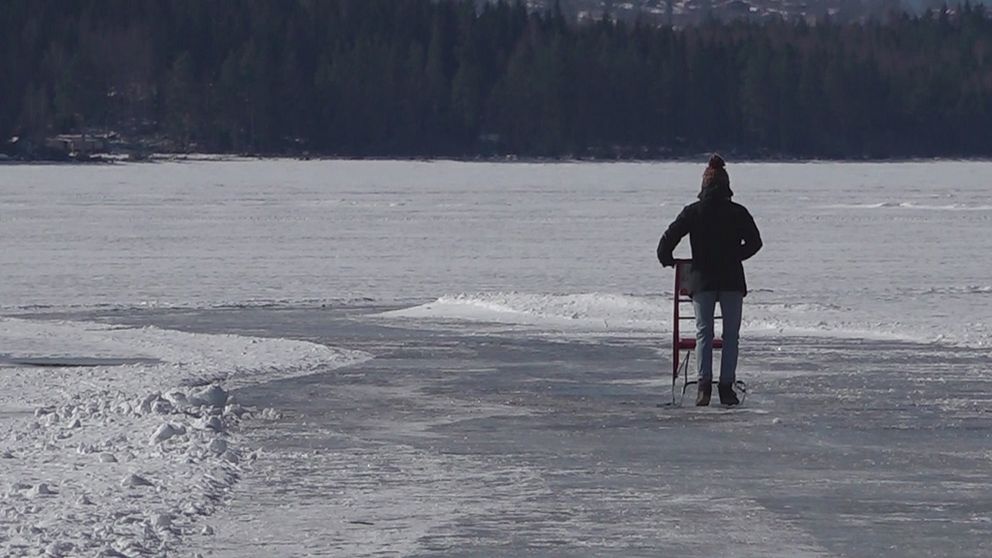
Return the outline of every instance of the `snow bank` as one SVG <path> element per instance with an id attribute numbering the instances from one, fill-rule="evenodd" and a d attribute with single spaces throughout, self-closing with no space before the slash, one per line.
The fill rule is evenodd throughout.
<path id="1" fill-rule="evenodd" d="M 671 327 L 671 308 L 665 306 L 660 298 L 654 298 L 602 293 L 559 294 L 495 293 L 480 293 L 444 296 L 431 303 L 383 313 L 379 316 L 391 318 L 446 319 L 507 324 L 548 326 L 587 331 L 630 330 L 656 329 L 660 327 Z"/>
<path id="2" fill-rule="evenodd" d="M 431 322 L 453 321 L 527 327 L 557 334 L 575 334 L 670 335 L 672 328 L 672 297 L 671 293 L 643 296 L 604 293 L 562 294 L 495 293 L 479 293 L 443 296 L 429 303 L 378 314 L 380 318 L 415 320 Z M 992 343 L 992 332 L 985 323 L 959 324 L 958 329 L 925 321 L 914 323 L 902 316 L 882 316 L 848 306 L 815 302 L 784 302 L 775 299 L 775 293 L 761 290 L 750 293 L 746 300 L 742 329 L 752 335 L 771 335 L 927 342 L 939 342 L 961 346 L 982 347 Z M 985 285 L 952 290 L 956 293 L 972 295 L 989 294 Z M 682 327 L 691 336 L 693 322 L 683 322 Z M 687 316 L 692 313 L 691 305 L 685 304 L 682 310 Z M 915 294 L 937 293 L 929 290 Z"/>
<path id="3" fill-rule="evenodd" d="M 123 328 L 97 323 L 36 321 L 0 318 L 0 349 L 5 354 L 56 361 L 72 356 L 148 359 L 142 363 L 119 366 L 58 367 L 0 366 L 0 437 L 5 442 L 0 457 L 0 490 L 5 504 L 0 509 L 0 555 L 103 556 L 170 555 L 185 536 L 211 529 L 206 520 L 254 457 L 240 448 L 232 427 L 254 416 L 271 416 L 271 410 L 243 409 L 228 391 L 235 387 L 349 365 L 370 358 L 367 354 L 298 341 L 189 333 L 151 328 Z"/>
<path id="4" fill-rule="evenodd" d="M 877 202 L 875 203 L 851 204 L 833 204 L 822 206 L 826 209 L 908 209 L 924 211 L 981 211 L 983 212 L 992 211 L 992 205 L 982 204 L 965 204 L 961 203 L 953 204 L 924 204 L 912 202 Z"/>

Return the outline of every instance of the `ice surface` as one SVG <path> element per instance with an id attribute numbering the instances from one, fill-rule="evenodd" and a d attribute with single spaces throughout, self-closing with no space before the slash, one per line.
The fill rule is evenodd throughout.
<path id="1" fill-rule="evenodd" d="M 635 324 L 671 289 L 671 271 L 659 268 L 653 253 L 662 230 L 697 193 L 703 166 L 689 163 L 525 164 L 438 162 L 238 160 L 83 166 L 6 166 L 0 176 L 0 260 L 6 278 L 0 284 L 0 309 L 10 312 L 38 309 L 165 306 L 292 305 L 372 299 L 382 304 L 475 299 L 481 304 L 498 304 L 506 292 L 535 298 L 510 301 L 509 309 L 557 317 L 565 301 L 594 294 L 606 297 L 587 306 L 614 303 L 628 307 L 599 313 L 617 323 Z M 992 253 L 991 164 L 984 162 L 838 163 L 731 163 L 728 168 L 737 199 L 750 208 L 763 234 L 765 249 L 746 265 L 752 293 L 744 310 L 753 327 L 786 332 L 841 331 L 984 346 L 992 342 L 989 268 L 983 254 Z M 649 330 L 665 322 L 648 317 Z"/>
<path id="2" fill-rule="evenodd" d="M 363 311 L 244 309 L 201 314 L 197 328 L 214 319 L 248 328 L 264 323 L 268 335 L 286 335 L 292 331 L 373 344 L 378 357 L 343 371 L 254 386 L 237 393 L 247 404 L 276 406 L 284 415 L 246 433 L 252 445 L 265 448 L 253 465 L 253 473 L 232 488 L 229 505 L 210 517 L 211 533 L 193 539 L 192 546 L 206 555 L 235 558 L 262 547 L 271 555 L 487 557 L 491 556 L 714 557 L 881 557 L 904 558 L 986 556 L 992 550 L 988 435 L 990 377 L 987 351 L 910 343 L 820 338 L 747 336 L 740 374 L 752 387 L 744 409 L 658 407 L 670 399 L 671 381 L 655 339 L 623 336 L 589 339 L 536 336 L 529 332 L 480 330 L 473 321 L 448 330 L 422 329 L 420 321 L 367 323 Z M 182 320 L 182 315 L 163 312 L 157 320 Z"/>

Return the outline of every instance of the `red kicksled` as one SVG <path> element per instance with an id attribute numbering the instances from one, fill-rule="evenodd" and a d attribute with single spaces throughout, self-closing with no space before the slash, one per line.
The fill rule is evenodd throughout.
<path id="1" fill-rule="evenodd" d="M 681 315 L 680 308 L 683 304 L 691 304 L 692 300 L 687 286 L 692 263 L 692 259 L 675 259 L 675 268 L 673 331 L 672 347 L 673 351 L 672 368 L 672 406 L 678 406 L 682 404 L 687 388 L 698 383 L 696 380 L 689 380 L 688 375 L 690 357 L 697 343 L 694 333 L 689 337 L 682 337 L 680 325 L 682 321 L 695 321 L 695 315 Z M 740 405 L 744 402 L 747 392 L 746 384 L 739 380 L 735 382 L 735 387 L 740 397 Z M 723 338 L 715 338 L 713 342 L 713 350 L 723 349 Z M 678 389 L 677 381 L 681 373 L 683 380 L 681 390 Z M 714 379 L 714 385 L 719 383 Z"/>

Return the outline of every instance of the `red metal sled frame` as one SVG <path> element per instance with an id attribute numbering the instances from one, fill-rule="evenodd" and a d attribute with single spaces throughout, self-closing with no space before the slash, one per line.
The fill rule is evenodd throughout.
<path id="1" fill-rule="evenodd" d="M 679 310 L 682 304 L 691 304 L 692 300 L 686 284 L 687 276 L 691 268 L 692 259 L 675 259 L 675 270 L 673 328 L 672 347 L 673 351 L 672 368 L 672 405 L 680 405 L 684 397 L 688 386 L 698 384 L 698 380 L 688 380 L 688 373 L 690 357 L 697 344 L 694 332 L 692 337 L 682 337 L 680 331 L 681 321 L 696 320 L 694 315 L 682 316 Z M 747 392 L 746 384 L 738 379 L 735 383 L 742 404 Z M 713 342 L 713 350 L 723 349 L 723 338 L 715 338 Z M 680 393 L 677 388 L 677 381 L 681 370 L 683 381 Z M 718 384 L 718 380 L 714 380 L 712 384 Z"/>

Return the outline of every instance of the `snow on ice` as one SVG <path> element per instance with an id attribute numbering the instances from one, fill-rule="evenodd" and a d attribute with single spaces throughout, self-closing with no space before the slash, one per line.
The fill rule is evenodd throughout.
<path id="1" fill-rule="evenodd" d="M 0 345 L 11 355 L 71 360 L 70 355 L 109 357 L 137 355 L 154 362 L 113 366 L 0 366 L 0 437 L 4 442 L 0 487 L 4 503 L 0 515 L 0 555 L 101 556 L 166 555 L 184 536 L 209 529 L 209 516 L 253 458 L 242 451 L 230 427 L 256 416 L 270 416 L 260 410 L 241 408 L 228 393 L 230 387 L 329 369 L 365 360 L 367 355 L 304 342 L 223 335 L 200 335 L 150 328 L 127 329 L 94 323 L 37 321 L 0 318 Z M 192 387 L 205 373 L 223 380 L 206 386 Z"/>
<path id="2" fill-rule="evenodd" d="M 666 294 L 671 289 L 670 274 L 656 263 L 653 250 L 663 229 L 698 191 L 702 166 L 696 163 L 466 163 L 462 162 L 237 160 L 221 162 L 166 162 L 153 165 L 11 166 L 0 175 L 0 252 L 6 275 L 0 285 L 0 309 L 3 313 L 98 308 L 334 305 L 355 301 L 414 307 L 432 300 L 438 315 L 583 329 L 656 331 L 667 326 Z M 889 163 L 730 163 L 728 167 L 736 199 L 751 208 L 767 247 L 746 266 L 752 288 L 744 315 L 751 332 L 871 336 L 987 347 L 992 341 L 987 297 L 992 287 L 983 254 L 991 251 L 988 162 L 932 161 Z"/>

